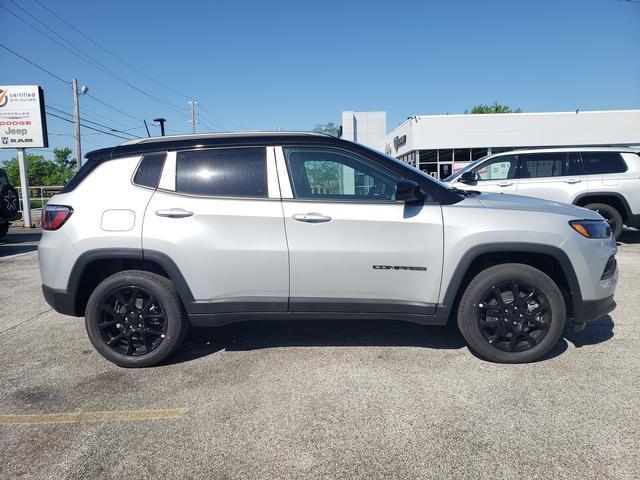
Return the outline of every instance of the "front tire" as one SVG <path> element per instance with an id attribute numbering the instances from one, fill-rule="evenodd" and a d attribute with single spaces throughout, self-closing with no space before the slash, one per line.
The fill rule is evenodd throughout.
<path id="1" fill-rule="evenodd" d="M 566 318 L 566 308 L 563 296 L 555 282 L 542 271 L 525 264 L 510 263 L 493 266 L 479 273 L 469 284 L 460 301 L 457 320 L 461 332 L 471 349 L 480 356 L 490 361 L 502 363 L 525 363 L 535 361 L 550 351 L 560 339 L 564 330 Z"/>
<path id="2" fill-rule="evenodd" d="M 172 282 L 166 278 L 149 272 L 131 270 L 118 273 L 107 278 L 98 285 L 90 296 L 86 309 L 85 324 L 90 340 L 98 352 L 108 360 L 122 367 L 146 367 L 158 364 L 170 357 L 184 340 L 188 329 L 188 323 L 176 290 Z"/>

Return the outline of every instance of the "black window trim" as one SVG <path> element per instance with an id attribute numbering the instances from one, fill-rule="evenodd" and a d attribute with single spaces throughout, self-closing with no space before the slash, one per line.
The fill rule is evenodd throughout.
<path id="1" fill-rule="evenodd" d="M 268 163 L 268 156 L 266 150 L 270 145 L 230 145 L 226 146 L 207 147 L 198 147 L 182 149 L 169 150 L 169 153 L 175 153 L 175 163 L 176 165 L 174 174 L 175 178 L 174 188 L 177 189 L 178 159 L 178 154 L 182 152 L 220 150 L 240 149 L 255 148 L 260 148 L 264 150 L 265 156 L 265 160 L 264 164 L 265 170 L 265 177 L 267 181 L 267 192 L 266 196 L 239 196 L 217 195 L 206 195 L 180 192 L 159 187 L 157 190 L 167 193 L 194 198 L 209 199 L 236 200 L 250 200 L 273 201 L 281 201 L 280 197 L 270 197 L 267 161 Z"/>

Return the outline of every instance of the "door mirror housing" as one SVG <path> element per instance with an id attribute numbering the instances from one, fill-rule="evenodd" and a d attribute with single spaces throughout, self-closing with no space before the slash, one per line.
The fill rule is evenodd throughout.
<path id="1" fill-rule="evenodd" d="M 461 174 L 459 178 L 459 181 L 463 183 L 473 183 L 477 181 L 477 176 L 475 172 L 471 170 L 470 170 Z"/>
<path id="2" fill-rule="evenodd" d="M 401 179 L 396 185 L 395 199 L 398 201 L 411 202 L 420 201 L 424 200 L 425 196 L 421 189 L 419 184 L 415 181 L 406 179 Z"/>

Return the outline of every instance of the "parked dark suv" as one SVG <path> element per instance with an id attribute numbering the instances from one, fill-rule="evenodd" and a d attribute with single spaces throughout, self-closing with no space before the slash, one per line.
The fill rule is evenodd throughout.
<path id="1" fill-rule="evenodd" d="M 19 209 L 18 195 L 15 189 L 10 183 L 6 172 L 2 169 L 0 169 L 0 238 L 4 237 L 8 231 L 10 221 L 19 220 L 21 216 Z"/>

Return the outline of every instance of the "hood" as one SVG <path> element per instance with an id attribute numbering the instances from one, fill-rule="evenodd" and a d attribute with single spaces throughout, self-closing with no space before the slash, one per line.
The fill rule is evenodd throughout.
<path id="1" fill-rule="evenodd" d="M 514 210 L 531 211 L 560 214 L 574 217 L 578 219 L 602 220 L 602 217 L 597 213 L 582 207 L 558 202 L 523 196 L 497 193 L 482 193 L 472 198 L 483 206 L 488 208 Z"/>

